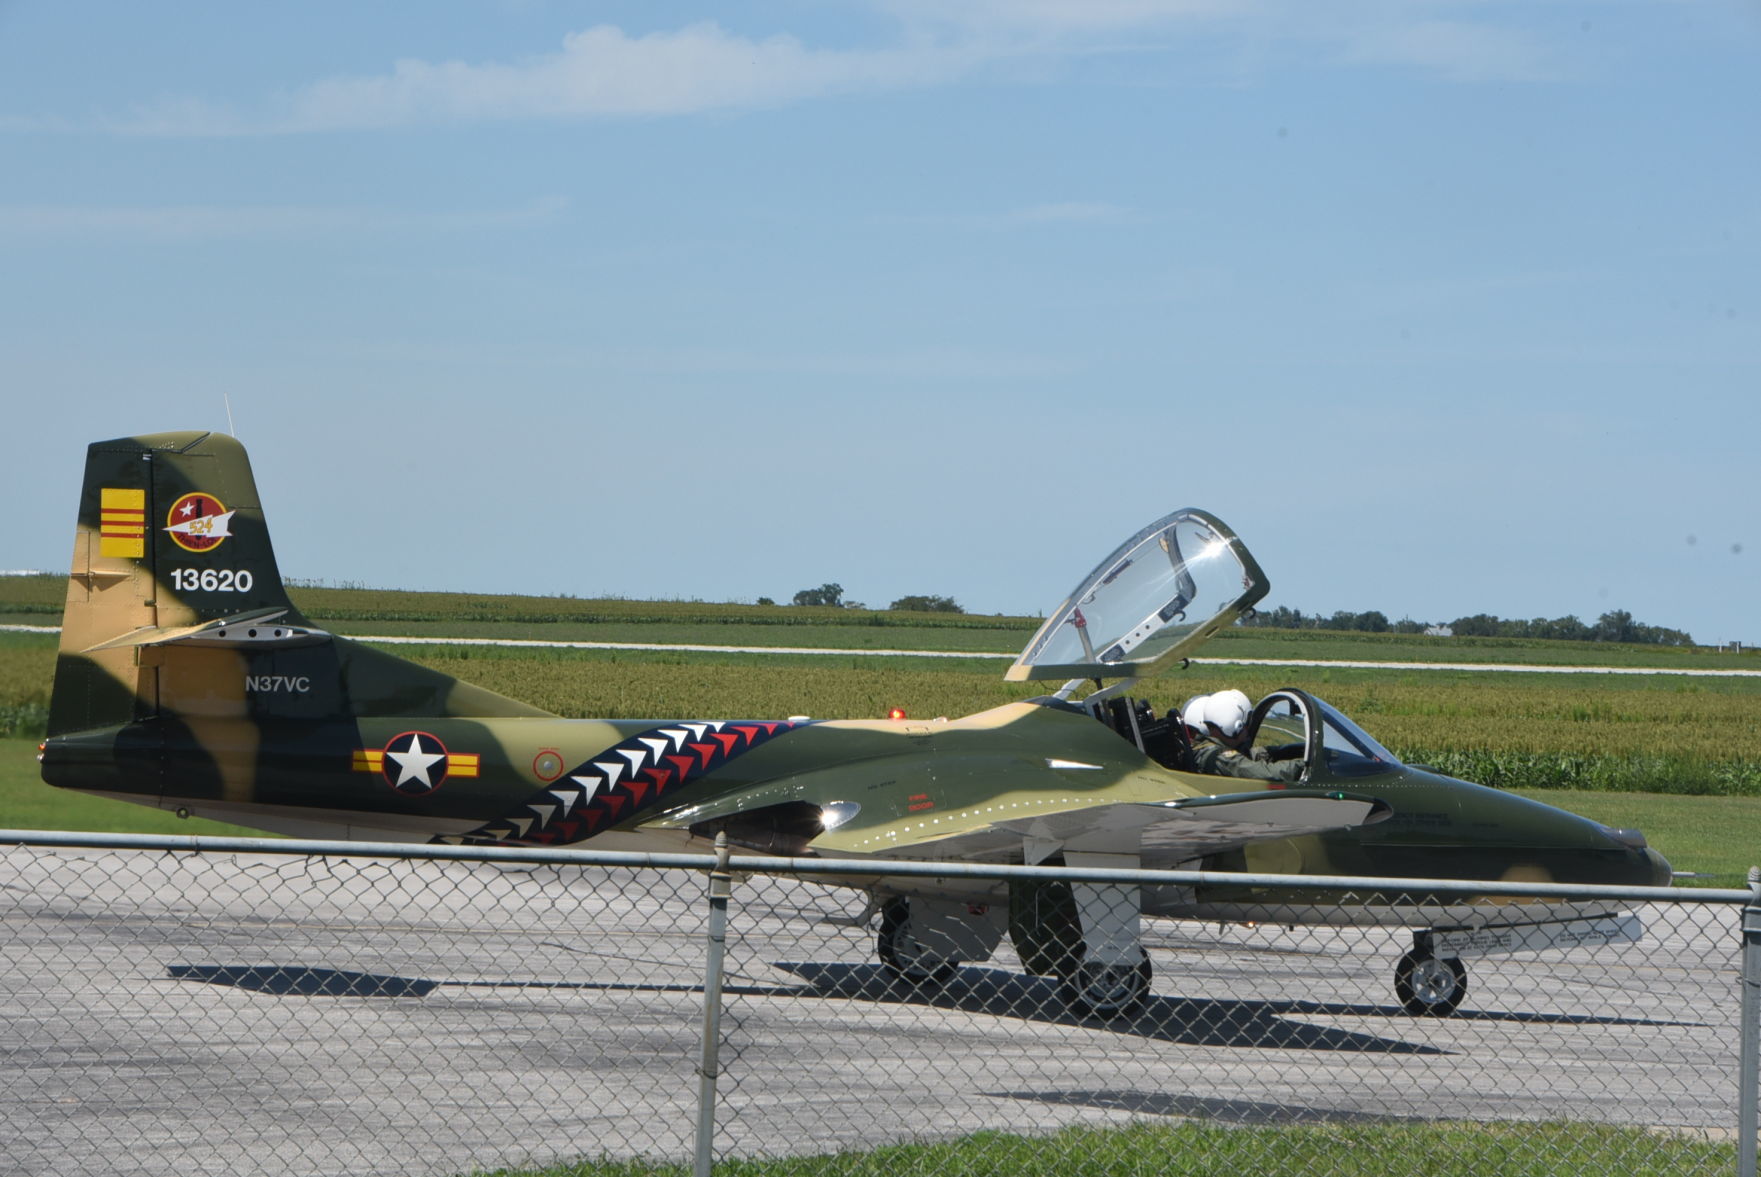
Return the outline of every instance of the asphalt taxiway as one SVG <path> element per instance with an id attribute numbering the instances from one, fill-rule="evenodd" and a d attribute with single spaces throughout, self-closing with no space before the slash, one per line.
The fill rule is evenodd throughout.
<path id="1" fill-rule="evenodd" d="M 706 906 L 703 876 L 680 871 L 633 874 L 596 869 L 10 849 L 0 855 L 0 1174 L 445 1174 L 584 1156 L 688 1157 L 696 1115 Z M 1149 922 L 1155 994 L 1135 1016 L 1112 1021 L 1073 1014 L 1051 981 L 1023 976 L 1008 948 L 936 989 L 900 985 L 874 962 L 862 895 L 795 882 L 747 878 L 735 887 L 718 1111 L 720 1156 L 807 1153 L 995 1129 L 1040 1133 L 1062 1125 L 1173 1116 L 1237 1122 L 1567 1118 L 1727 1135 L 1736 1122 L 1736 914 L 1728 908 L 1647 908 L 1648 935 L 1639 945 L 1476 960 L 1462 1012 L 1448 1019 L 1410 1018 L 1394 1002 L 1389 981 L 1405 932 Z"/>

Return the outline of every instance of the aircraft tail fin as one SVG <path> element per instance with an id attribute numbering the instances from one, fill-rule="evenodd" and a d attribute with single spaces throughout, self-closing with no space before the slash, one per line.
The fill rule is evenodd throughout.
<path id="1" fill-rule="evenodd" d="M 50 736 L 121 725 L 158 716 L 224 719 L 342 719 L 365 715 L 543 715 L 542 711 L 314 628 L 292 603 L 282 582 L 246 450 L 236 439 L 220 433 L 198 431 L 154 434 L 94 443 L 88 451 L 48 727 Z"/>
<path id="2" fill-rule="evenodd" d="M 307 624 L 285 595 L 245 450 L 233 437 L 200 431 L 155 434 L 93 443 L 88 449 L 49 723 L 50 735 L 130 722 L 158 710 L 157 658 L 142 655 L 164 636 L 237 617 L 268 619 L 299 628 Z"/>

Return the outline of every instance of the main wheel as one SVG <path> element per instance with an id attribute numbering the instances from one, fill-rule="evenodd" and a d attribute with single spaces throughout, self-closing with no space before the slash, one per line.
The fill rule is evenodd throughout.
<path id="1" fill-rule="evenodd" d="M 884 966 L 901 979 L 915 985 L 943 984 L 954 976 L 960 962 L 939 955 L 917 938 L 913 931 L 908 897 L 896 897 L 883 905 L 877 943 L 877 955 Z"/>
<path id="2" fill-rule="evenodd" d="M 1011 884 L 1009 934 L 1026 972 L 1038 976 L 1062 976 L 1081 955 L 1083 946 L 1078 908 L 1069 884 L 1064 882 L 1017 881 Z"/>
<path id="3" fill-rule="evenodd" d="M 1409 1014 L 1416 1016 L 1445 1016 L 1454 1012 L 1467 992 L 1467 976 L 1465 968 L 1457 958 L 1440 958 L 1408 951 L 1398 962 L 1394 982 L 1396 996 Z"/>
<path id="4" fill-rule="evenodd" d="M 1142 954 L 1137 964 L 1093 964 L 1083 961 L 1074 962 L 1060 977 L 1060 991 L 1067 1005 L 1082 1013 L 1103 1016 L 1118 1016 L 1128 1013 L 1140 1005 L 1150 989 L 1152 970 L 1147 954 Z"/>

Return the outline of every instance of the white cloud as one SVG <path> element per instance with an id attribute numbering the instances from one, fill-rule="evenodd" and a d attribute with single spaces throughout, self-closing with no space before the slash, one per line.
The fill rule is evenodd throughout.
<path id="1" fill-rule="evenodd" d="M 882 7 L 916 26 L 952 26 L 994 35 L 1054 36 L 1063 34 L 1138 30 L 1196 18 L 1239 15 L 1257 6 L 1252 0 L 881 0 Z"/>
<path id="2" fill-rule="evenodd" d="M 1505 15 L 1500 19 L 1480 0 L 1337 0 L 1325 5 L 1308 0 L 878 0 L 911 28 L 955 33 L 985 44 L 1033 45 L 1038 51 L 1133 52 L 1156 47 L 1142 42 L 1143 35 L 1185 32 L 1226 35 L 1233 44 L 1274 51 L 1274 61 L 1292 52 L 1312 61 L 1317 49 L 1328 59 L 1350 65 L 1411 67 L 1457 81 L 1534 80 L 1557 76 L 1540 41 Z M 1140 40 L 1127 42 L 1120 34 L 1131 34 Z"/>
<path id="3" fill-rule="evenodd" d="M 1514 30 L 1460 21 L 1424 20 L 1359 25 L 1349 37 L 1346 59 L 1363 64 L 1408 66 L 1432 72 L 1457 81 L 1529 81 L 1549 79 L 1558 73 L 1537 44 Z"/>
<path id="4" fill-rule="evenodd" d="M 462 230 L 505 227 L 549 220 L 566 208 L 567 201 L 553 197 L 502 210 L 416 213 L 368 208 L 325 206 L 230 206 L 222 205 L 104 206 L 0 205 L 0 238 L 98 237 L 172 241 L 319 234 L 362 231 L 383 232 L 416 229 Z"/>
<path id="5" fill-rule="evenodd" d="M 1350 0 L 1318 8 L 1309 0 L 873 0 L 901 22 L 897 45 L 858 49 L 816 49 L 785 33 L 760 39 L 736 35 L 709 21 L 636 36 L 606 24 L 566 35 L 559 51 L 515 60 L 486 62 L 402 60 L 382 74 L 321 79 L 255 109 L 188 98 L 159 102 L 102 124 L 108 130 L 143 135 L 206 136 L 378 129 L 411 125 L 522 120 L 652 117 L 771 107 L 830 95 L 946 85 L 1009 58 L 1050 63 L 1074 55 L 1151 52 L 1172 46 L 1148 41 L 1190 30 L 1273 53 L 1268 60 L 1326 60 L 1358 66 L 1410 66 L 1460 81 L 1549 77 L 1542 43 L 1523 28 L 1465 0 Z M 65 130 L 63 121 L 12 119 L 12 129 Z"/>
<path id="6" fill-rule="evenodd" d="M 259 132 L 302 132 L 381 128 L 422 123 L 663 115 L 771 106 L 834 93 L 936 84 L 961 74 L 982 58 L 974 52 L 926 45 L 876 50 L 819 50 L 785 34 L 757 41 L 733 35 L 710 22 L 634 37 L 613 26 L 599 26 L 566 36 L 561 52 L 511 63 L 399 61 L 388 75 L 321 80 L 291 95 L 269 114 L 254 116 L 200 102 L 174 102 L 143 110 L 114 127 L 142 134 L 220 135 Z"/>

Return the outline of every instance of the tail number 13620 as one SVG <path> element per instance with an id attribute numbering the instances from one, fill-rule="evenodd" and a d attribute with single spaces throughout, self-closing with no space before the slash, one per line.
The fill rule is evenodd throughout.
<path id="1" fill-rule="evenodd" d="M 255 582 L 250 570 L 177 568 L 171 571 L 172 587 L 179 591 L 230 592 L 249 592 Z"/>

